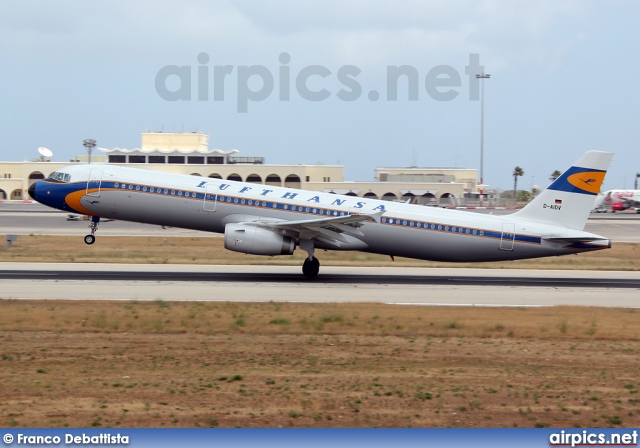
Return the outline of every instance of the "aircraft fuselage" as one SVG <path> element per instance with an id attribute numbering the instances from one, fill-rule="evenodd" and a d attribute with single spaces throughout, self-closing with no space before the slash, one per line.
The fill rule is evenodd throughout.
<path id="1" fill-rule="evenodd" d="M 356 197 L 201 177 L 156 172 L 110 165 L 85 165 L 69 167 L 61 171 L 70 175 L 68 183 L 47 179 L 34 184 L 30 193 L 36 200 L 46 205 L 70 212 L 105 218 L 220 233 L 225 233 L 226 225 L 249 223 L 292 238 L 299 247 L 305 236 L 304 231 L 292 230 L 281 224 L 358 215 L 379 215 L 379 220 L 369 219 L 344 232 L 344 224 L 326 225 L 326 232 L 340 233 L 340 239 L 315 235 L 313 247 L 334 250 L 353 250 L 427 260 L 465 262 L 506 260 L 563 255 L 610 247 L 610 242 L 603 237 L 557 225 L 518 218 L 514 215 L 497 216 Z M 542 203 L 539 213 L 559 213 L 563 205 Z"/>

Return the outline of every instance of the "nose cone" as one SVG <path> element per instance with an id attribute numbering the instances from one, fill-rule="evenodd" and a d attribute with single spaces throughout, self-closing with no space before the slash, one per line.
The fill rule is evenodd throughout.
<path id="1" fill-rule="evenodd" d="M 29 196 L 33 199 L 36 200 L 35 195 L 35 191 L 37 182 L 35 182 L 29 186 L 28 191 Z"/>

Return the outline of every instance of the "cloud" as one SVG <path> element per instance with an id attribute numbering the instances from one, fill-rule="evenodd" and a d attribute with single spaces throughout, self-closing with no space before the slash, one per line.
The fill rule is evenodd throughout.
<path id="1" fill-rule="evenodd" d="M 488 64 L 494 64 L 493 69 L 509 69 L 539 63 L 548 59 L 560 60 L 585 40 L 584 32 L 576 29 L 576 25 L 588 19 L 593 9 L 590 2 L 544 0 L 536 2 L 516 2 L 504 0 L 448 1 L 443 0 L 398 2 L 357 0 L 346 2 L 335 0 L 299 2 L 290 0 L 233 2 L 225 1 L 185 0 L 179 3 L 166 0 L 115 1 L 103 3 L 68 0 L 61 2 L 30 2 L 31 8 L 26 8 L 17 3 L 7 4 L 0 22 L 0 54 L 13 56 L 28 55 L 54 63 L 68 59 L 98 61 L 104 58 L 129 62 L 165 59 L 166 63 L 180 64 L 194 61 L 199 52 L 204 51 L 226 64 L 262 64 L 276 60 L 278 53 L 286 51 L 303 64 L 353 64 L 364 68 L 386 64 L 423 64 L 465 62 L 469 53 L 480 53 Z"/>

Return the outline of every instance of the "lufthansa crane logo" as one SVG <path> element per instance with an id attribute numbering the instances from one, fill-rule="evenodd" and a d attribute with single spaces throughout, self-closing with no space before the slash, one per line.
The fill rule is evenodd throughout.
<path id="1" fill-rule="evenodd" d="M 597 194 L 599 191 L 605 176 L 606 172 L 602 171 L 586 171 L 573 174 L 567 177 L 567 181 L 573 186 L 580 190 L 593 194 Z"/>

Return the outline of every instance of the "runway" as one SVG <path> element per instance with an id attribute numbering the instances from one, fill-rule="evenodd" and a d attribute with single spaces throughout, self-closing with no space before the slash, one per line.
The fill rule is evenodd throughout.
<path id="1" fill-rule="evenodd" d="M 640 272 L 573 271 L 540 271 L 476 269 L 323 267 L 321 275 L 311 282 L 301 275 L 299 267 L 277 266 L 134 265 L 118 264 L 90 264 L 0 263 L 1 298 L 22 299 L 123 300 L 267 301 L 325 303 L 350 302 L 373 302 L 406 305 L 486 306 L 514 306 L 521 307 L 567 305 L 635 308 L 639 306 Z"/>
<path id="2" fill-rule="evenodd" d="M 640 272 L 574 271 L 540 271 L 476 269 L 368 268 L 323 266 L 319 278 L 309 282 L 300 274 L 300 267 L 264 266 L 135 265 L 127 264 L 40 264 L 0 263 L 0 297 L 16 299 L 129 300 L 277 301 L 326 303 L 337 302 L 373 302 L 414 305 L 487 306 L 547 306 L 560 305 L 603 306 L 637 308 L 639 303 Z M 36 204 L 6 203 L 0 204 L 0 234 L 35 235 L 76 235 L 80 238 L 87 233 L 87 221 L 66 221 L 67 214 Z M 585 230 L 611 238 L 614 242 L 640 242 L 640 215 L 633 213 L 591 214 Z M 216 234 L 118 221 L 101 222 L 98 235 L 220 237 Z M 495 211 L 503 215 L 509 211 Z"/>

